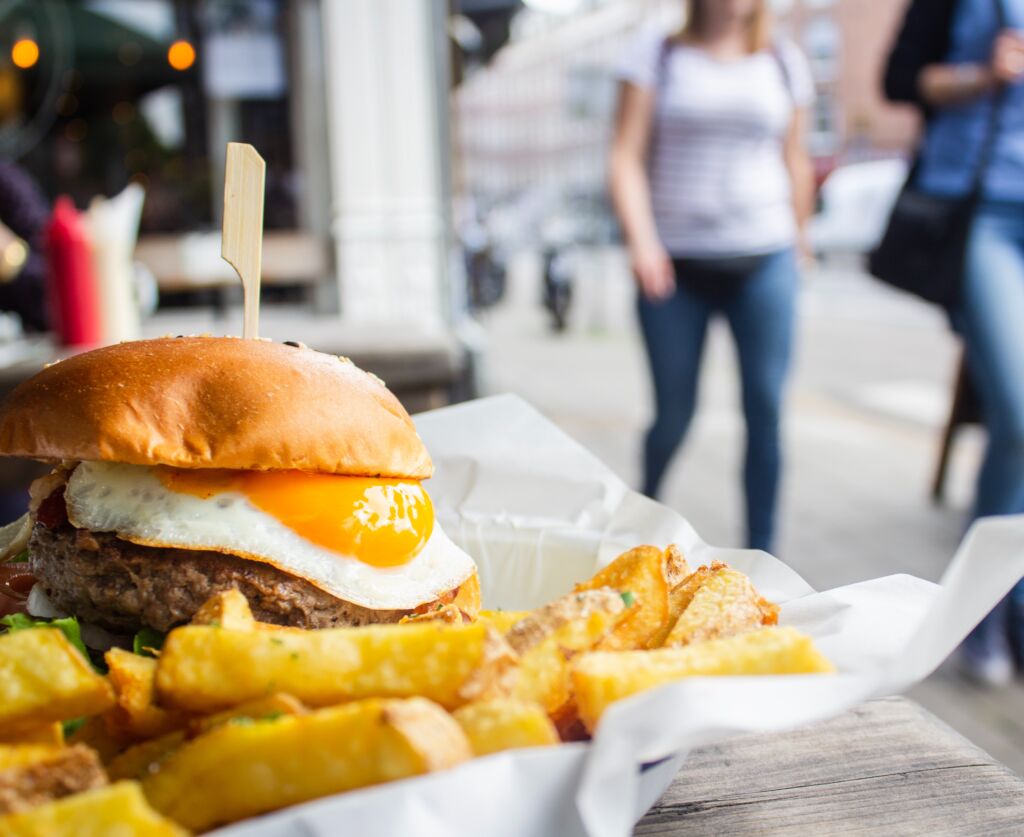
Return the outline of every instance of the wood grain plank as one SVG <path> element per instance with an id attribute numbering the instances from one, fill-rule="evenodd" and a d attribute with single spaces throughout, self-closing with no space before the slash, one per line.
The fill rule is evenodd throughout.
<path id="1" fill-rule="evenodd" d="M 656 835 L 729 835 L 733 837 L 752 835 L 974 835 L 1019 834 L 1024 830 L 1024 789 L 1012 773 L 994 764 L 917 771 L 776 790 L 718 801 L 710 800 L 689 804 L 656 807 L 635 830 L 637 837 Z"/>
<path id="2" fill-rule="evenodd" d="M 969 834 L 1024 833 L 1024 780 L 915 704 L 901 697 L 870 702 L 836 719 L 785 734 L 748 736 L 693 752 L 671 788 L 637 827 L 636 835 L 713 834 Z"/>

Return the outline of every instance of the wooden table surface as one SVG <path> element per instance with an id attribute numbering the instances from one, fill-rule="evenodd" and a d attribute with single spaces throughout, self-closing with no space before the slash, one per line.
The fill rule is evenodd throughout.
<path id="1" fill-rule="evenodd" d="M 784 734 L 752 735 L 693 752 L 668 791 L 636 827 L 635 835 L 822 835 L 1001 835 L 1024 834 L 1024 780 L 909 699 L 889 698 L 868 703 L 834 720 Z"/>

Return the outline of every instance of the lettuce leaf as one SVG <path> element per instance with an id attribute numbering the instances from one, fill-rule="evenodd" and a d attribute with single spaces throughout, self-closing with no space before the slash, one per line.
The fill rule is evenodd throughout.
<path id="1" fill-rule="evenodd" d="M 156 657 L 158 651 L 162 648 L 166 635 L 150 628 L 144 628 L 135 634 L 133 641 L 133 650 L 135 654 L 152 657 Z"/>
<path id="2" fill-rule="evenodd" d="M 75 617 L 67 617 L 56 619 L 38 619 L 23 613 L 14 613 L 0 619 L 0 626 L 6 627 L 6 632 L 16 632 L 21 630 L 52 627 L 61 630 L 70 643 L 91 663 L 91 658 L 81 638 L 80 625 Z"/>

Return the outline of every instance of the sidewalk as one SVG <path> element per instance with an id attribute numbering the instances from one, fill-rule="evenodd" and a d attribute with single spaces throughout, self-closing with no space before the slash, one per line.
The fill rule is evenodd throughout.
<path id="1" fill-rule="evenodd" d="M 940 315 L 845 268 L 820 269 L 805 284 L 800 303 L 798 346 L 785 432 L 787 460 L 781 515 L 780 556 L 819 590 L 902 571 L 936 581 L 955 550 L 964 525 L 984 436 L 977 430 L 964 431 L 954 447 L 944 508 L 931 505 L 929 490 L 959 348 Z M 604 270 L 600 288 L 580 288 L 574 313 L 578 320 L 565 335 L 553 335 L 538 303 L 540 283 L 531 264 L 515 264 L 507 300 L 484 318 L 488 340 L 484 383 L 491 392 L 514 391 L 524 396 L 632 484 L 637 484 L 639 443 L 649 412 L 645 361 L 632 319 L 631 290 L 621 269 Z M 686 444 L 667 476 L 664 501 L 684 513 L 706 540 L 726 546 L 741 545 L 742 531 L 739 472 L 743 432 L 731 340 L 719 323 L 706 351 L 699 409 Z M 986 692 L 961 681 L 948 664 L 910 695 L 998 759 L 1024 774 L 1024 685 Z"/>

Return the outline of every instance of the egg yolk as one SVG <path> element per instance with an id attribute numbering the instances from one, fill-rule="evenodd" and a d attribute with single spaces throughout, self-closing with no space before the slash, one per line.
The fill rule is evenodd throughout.
<path id="1" fill-rule="evenodd" d="M 303 473 L 298 471 L 272 471 L 268 472 L 203 469 L 194 470 L 157 467 L 155 473 L 167 490 L 207 499 L 219 494 L 231 492 L 242 494 L 255 506 L 310 542 L 332 551 L 377 567 L 392 567 L 406 564 L 419 553 L 433 532 L 434 516 L 430 498 L 418 481 Z"/>

